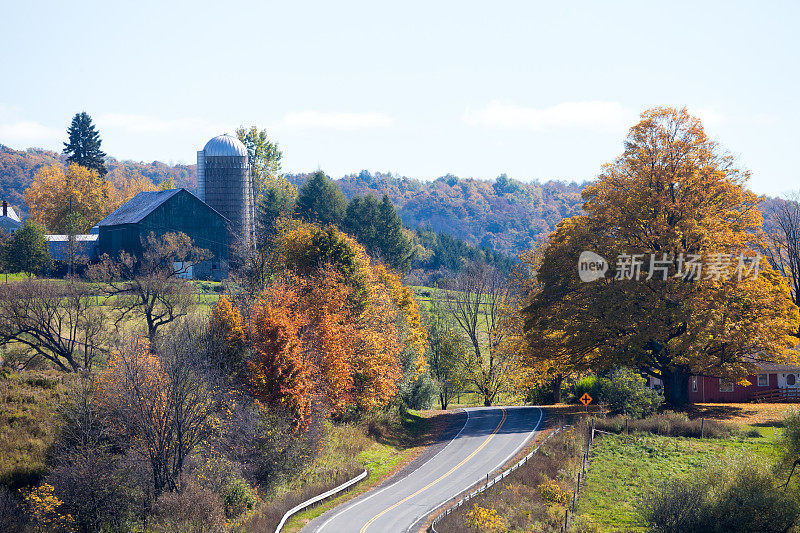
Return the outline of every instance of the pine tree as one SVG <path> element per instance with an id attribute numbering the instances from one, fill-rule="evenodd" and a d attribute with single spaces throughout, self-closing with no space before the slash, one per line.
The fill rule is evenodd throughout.
<path id="1" fill-rule="evenodd" d="M 105 154 L 101 149 L 101 141 L 98 130 L 96 131 L 91 118 L 85 111 L 75 115 L 68 130 L 69 142 L 64 143 L 63 153 L 68 155 L 67 160 L 72 163 L 76 163 L 84 167 L 97 171 L 102 178 L 107 172 L 104 162 Z"/>
<path id="2" fill-rule="evenodd" d="M 403 232 L 402 221 L 387 194 L 384 196 L 379 207 L 378 235 L 378 243 L 385 262 L 397 270 L 405 271 L 409 268 L 412 258 L 412 244 L 410 240 Z"/>
<path id="3" fill-rule="evenodd" d="M 344 228 L 347 233 L 354 235 L 357 239 L 365 248 L 370 255 L 375 255 L 379 250 L 379 234 L 380 228 L 378 227 L 380 206 L 378 199 L 373 195 L 369 195 L 362 197 L 354 197 L 348 205 L 344 222 Z"/>
<path id="4" fill-rule="evenodd" d="M 322 225 L 339 225 L 344 218 L 347 202 L 340 188 L 321 170 L 313 174 L 300 190 L 296 204 L 295 211 L 299 218 Z"/>

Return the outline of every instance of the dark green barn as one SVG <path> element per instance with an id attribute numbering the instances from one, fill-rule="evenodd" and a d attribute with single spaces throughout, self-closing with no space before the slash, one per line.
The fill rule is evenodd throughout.
<path id="1" fill-rule="evenodd" d="M 213 255 L 213 259 L 205 264 L 194 265 L 193 277 L 212 279 L 221 279 L 227 276 L 228 268 L 228 222 L 226 218 L 184 188 L 162 191 L 142 192 L 118 208 L 99 223 L 98 253 L 117 257 L 122 249 L 136 255 L 141 254 L 143 242 L 151 232 L 158 236 L 171 232 L 182 232 L 188 235 L 197 247 L 209 250 Z"/>

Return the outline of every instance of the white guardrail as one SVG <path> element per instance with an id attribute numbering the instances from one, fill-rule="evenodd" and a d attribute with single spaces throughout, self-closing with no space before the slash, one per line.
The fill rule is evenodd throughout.
<path id="1" fill-rule="evenodd" d="M 540 448 L 548 439 L 558 433 L 567 426 L 563 426 L 550 433 L 545 439 L 528 454 L 515 464 L 491 480 L 487 480 L 485 484 L 469 494 L 450 507 L 432 521 L 430 528 L 431 533 L 437 533 L 435 526 L 436 523 L 456 509 L 506 477 L 526 463 Z"/>
<path id="2" fill-rule="evenodd" d="M 325 499 L 352 486 L 367 477 L 368 473 L 366 469 L 363 472 L 354 478 L 332 489 L 316 496 L 294 507 L 285 513 L 276 528 L 275 533 L 279 533 L 284 526 L 286 522 L 292 515 L 305 509 L 312 505 Z"/>

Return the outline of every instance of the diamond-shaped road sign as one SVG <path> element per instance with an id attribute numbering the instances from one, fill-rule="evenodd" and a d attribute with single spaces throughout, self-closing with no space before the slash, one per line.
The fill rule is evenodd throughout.
<path id="1" fill-rule="evenodd" d="M 579 400 L 582 403 L 586 406 L 587 406 L 592 402 L 592 398 L 588 393 L 584 393 Z"/>

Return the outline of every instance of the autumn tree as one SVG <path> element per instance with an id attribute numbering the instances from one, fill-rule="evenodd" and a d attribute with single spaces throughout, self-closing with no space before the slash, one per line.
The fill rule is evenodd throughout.
<path id="1" fill-rule="evenodd" d="M 158 237 L 152 232 L 143 244 L 143 251 L 139 256 L 122 251 L 116 260 L 105 254 L 100 262 L 89 266 L 88 275 L 92 280 L 101 284 L 101 288 L 110 298 L 110 303 L 117 312 L 116 325 L 129 317 L 140 317 L 145 320 L 149 341 L 155 342 L 158 329 L 186 315 L 194 303 L 194 291 L 189 281 L 183 277 L 193 263 L 208 259 L 209 251 L 194 246 L 190 237 L 183 233 L 167 233 Z"/>
<path id="2" fill-rule="evenodd" d="M 379 264 L 373 265 L 364 251 L 354 240 L 332 227 L 322 228 L 312 224 L 296 222 L 282 228 L 274 243 L 278 258 L 275 274 L 257 301 L 255 308 L 244 314 L 251 320 L 249 328 L 254 354 L 250 367 L 256 396 L 276 405 L 290 407 L 300 428 L 315 404 L 324 412 L 340 415 L 349 410 L 370 411 L 386 405 L 395 397 L 402 374 L 401 360 L 407 356 L 416 375 L 425 366 L 424 351 L 426 339 L 417 308 L 410 291 L 401 285 L 397 276 Z"/>
<path id="3" fill-rule="evenodd" d="M 552 343 L 548 343 L 546 338 L 532 336 L 522 343 L 520 350 L 522 365 L 526 370 L 525 378 L 521 386 L 530 390 L 538 388 L 549 388 L 551 392 L 551 400 L 555 405 L 562 402 L 562 386 L 565 380 L 575 376 L 580 369 L 576 370 L 571 365 L 566 354 L 558 352 L 558 346 Z M 536 297 L 543 288 L 537 274 L 541 266 L 543 247 L 521 253 L 510 277 L 511 291 L 515 299 L 514 307 L 521 308 Z"/>
<path id="4" fill-rule="evenodd" d="M 799 310 L 790 300 L 787 281 L 752 251 L 759 246 L 759 232 L 762 222 L 757 197 L 744 187 L 749 176 L 705 134 L 700 121 L 681 109 L 658 108 L 644 112 L 639 123 L 630 130 L 622 156 L 604 167 L 601 175 L 584 192 L 584 214 L 562 221 L 547 241 L 536 277 L 542 287 L 523 310 L 532 357 L 558 361 L 568 368 L 599 370 L 628 365 L 663 380 L 667 404 L 673 406 L 687 401 L 689 376 L 694 374 L 738 380 L 754 372 L 756 361 L 794 361 Z M 594 281 L 580 281 L 578 259 L 585 250 L 610 261 L 609 272 Z M 593 258 L 592 266 L 602 274 L 602 260 Z"/>
<path id="5" fill-rule="evenodd" d="M 64 234 L 71 233 L 85 233 L 111 211 L 111 199 L 114 194 L 111 185 L 96 172 L 72 162 L 66 171 L 59 165 L 53 164 L 39 170 L 29 188 L 25 190 L 24 197 L 32 218 L 52 232 Z"/>
<path id="6" fill-rule="evenodd" d="M 102 141 L 89 115 L 84 111 L 74 116 L 68 129 L 68 142 L 64 143 L 63 153 L 67 156 L 67 161 L 96 172 L 101 178 L 107 173 L 104 161 L 106 155 L 101 149 Z"/>
<path id="7" fill-rule="evenodd" d="M 507 321 L 510 317 L 509 297 L 507 280 L 495 270 L 485 264 L 472 264 L 460 272 L 456 278 L 446 283 L 445 298 L 446 307 L 454 323 L 466 339 L 470 346 L 464 366 L 463 381 L 475 388 L 486 406 L 492 405 L 499 393 L 512 390 L 518 367 L 518 356 L 506 343 L 507 335 L 511 332 Z"/>
<path id="8" fill-rule="evenodd" d="M 102 309 L 90 303 L 87 285 L 73 281 L 61 282 L 29 279 L 21 282 L 0 285 L 0 345 L 17 344 L 26 348 L 31 359 L 38 356 L 48 361 L 64 372 L 76 372 L 82 370 L 91 370 L 95 358 L 102 352 L 101 343 L 103 328 Z"/>
<path id="9" fill-rule="evenodd" d="M 222 295 L 212 309 L 209 319 L 209 325 L 212 347 L 212 356 L 215 360 L 214 362 L 229 374 L 237 372 L 243 364 L 246 346 L 246 337 L 243 318 L 238 309 L 233 306 L 229 298 Z"/>
<path id="10" fill-rule="evenodd" d="M 265 290 L 254 310 L 249 329 L 249 334 L 253 348 L 253 359 L 249 362 L 251 389 L 255 397 L 269 405 L 280 408 L 291 414 L 296 429 L 303 427 L 309 416 L 313 405 L 312 391 L 314 375 L 313 365 L 303 359 L 300 339 L 301 329 L 306 326 L 306 318 L 298 307 L 297 294 L 292 288 L 283 283 L 272 284 Z"/>
<path id="11" fill-rule="evenodd" d="M 142 456 L 150 466 L 155 497 L 165 491 L 177 491 L 178 479 L 190 455 L 197 447 L 210 439 L 219 427 L 218 407 L 224 400 L 210 383 L 192 356 L 192 343 L 172 343 L 159 354 L 154 353 L 146 340 L 135 339 L 123 344 L 121 349 L 112 354 L 99 380 L 100 393 L 106 406 L 112 410 L 112 419 L 118 430 L 126 436 L 134 451 Z"/>
<path id="12" fill-rule="evenodd" d="M 766 244 L 763 249 L 771 266 L 785 277 L 789 283 L 793 302 L 800 307 L 800 196 L 796 196 L 792 199 L 775 199 L 765 208 L 765 216 Z M 800 329 L 794 334 L 800 339 Z"/>
<path id="13" fill-rule="evenodd" d="M 106 177 L 110 185 L 110 196 L 107 208 L 108 213 L 112 211 L 134 197 L 140 192 L 154 191 L 159 189 L 149 178 L 144 176 L 137 171 L 126 171 L 125 168 L 120 166 L 113 169 Z M 167 178 L 162 183 L 168 183 L 172 178 Z M 170 189 L 175 187 L 169 186 Z"/>

